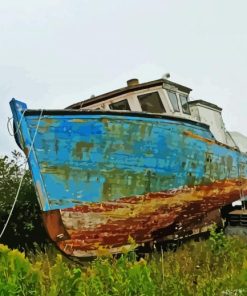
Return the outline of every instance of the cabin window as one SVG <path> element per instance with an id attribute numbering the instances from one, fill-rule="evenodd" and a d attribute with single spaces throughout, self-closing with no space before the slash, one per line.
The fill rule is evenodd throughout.
<path id="1" fill-rule="evenodd" d="M 115 110 L 131 110 L 127 99 L 124 100 L 120 101 L 119 101 L 115 103 L 110 104 L 109 107 L 110 109 Z"/>
<path id="2" fill-rule="evenodd" d="M 178 99 L 176 93 L 172 92 L 167 90 L 168 95 L 173 108 L 174 112 L 178 112 L 180 111 L 178 103 Z"/>
<path id="3" fill-rule="evenodd" d="M 188 97 L 184 95 L 180 95 L 182 94 L 178 95 L 180 96 L 180 99 L 182 107 L 183 113 L 187 114 L 191 114 L 190 111 L 188 101 Z"/>
<path id="4" fill-rule="evenodd" d="M 138 96 L 138 99 L 140 103 L 142 110 L 146 112 L 153 113 L 165 113 L 166 111 L 163 105 L 160 97 L 157 91 L 153 93 L 150 93 Z"/>

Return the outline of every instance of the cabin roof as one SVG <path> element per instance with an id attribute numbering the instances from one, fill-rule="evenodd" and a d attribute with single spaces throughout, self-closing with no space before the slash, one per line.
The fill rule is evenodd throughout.
<path id="1" fill-rule="evenodd" d="M 199 104 L 210 107 L 210 108 L 218 110 L 219 111 L 223 111 L 221 110 L 223 109 L 218 106 L 214 104 L 207 101 L 201 100 L 195 100 L 187 102 L 191 105 Z"/>
<path id="2" fill-rule="evenodd" d="M 104 101 L 108 99 L 116 97 L 131 92 L 153 87 L 159 86 L 164 84 L 170 85 L 175 87 L 180 91 L 186 92 L 189 93 L 192 89 L 163 78 L 156 80 L 152 81 L 143 83 L 139 83 L 135 85 L 131 86 L 128 86 L 114 90 L 110 92 L 85 100 L 78 102 L 67 107 L 65 108 L 68 109 L 78 109 L 84 107 L 90 106 L 90 105 Z"/>

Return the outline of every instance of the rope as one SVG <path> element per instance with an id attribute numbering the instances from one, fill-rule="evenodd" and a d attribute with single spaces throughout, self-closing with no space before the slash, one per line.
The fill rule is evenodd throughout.
<path id="1" fill-rule="evenodd" d="M 27 109 L 25 109 L 22 113 L 19 123 L 16 129 L 16 131 L 14 131 L 13 126 L 14 125 L 10 125 L 10 123 L 10 121 L 14 118 L 12 117 L 8 117 L 7 126 L 8 131 L 11 136 L 15 136 L 15 134 L 17 134 L 19 132 L 22 121 L 24 117 L 24 115 Z M 11 126 L 12 131 L 10 131 L 10 126 Z"/>
<path id="2" fill-rule="evenodd" d="M 42 108 L 39 118 L 34 135 L 34 137 L 33 137 L 29 152 L 27 156 L 27 158 L 25 162 L 24 169 L 24 174 L 23 174 L 19 184 L 17 192 L 13 203 L 7 219 L 3 228 L 0 235 L 0 239 L 1 239 L 9 222 L 16 204 L 20 191 L 25 175 L 25 172 L 29 157 L 31 152 L 33 148 L 34 143 L 37 133 L 41 118 L 43 113 L 43 109 Z M 20 122 L 22 121 L 23 117 L 22 115 Z M 18 131 L 20 127 L 20 123 L 18 126 Z M 23 113 L 24 115 L 24 112 Z"/>

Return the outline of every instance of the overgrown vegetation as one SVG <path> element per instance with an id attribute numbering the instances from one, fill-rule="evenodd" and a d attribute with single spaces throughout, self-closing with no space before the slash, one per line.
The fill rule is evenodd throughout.
<path id="1" fill-rule="evenodd" d="M 40 251 L 25 255 L 16 250 L 11 250 L 0 244 L 0 295 L 43 295 L 47 296 L 88 295 L 96 296 L 121 295 L 197 295 L 247 295 L 247 257 L 246 240 L 238 237 L 231 238 L 225 237 L 222 233 L 218 236 L 214 230 L 209 240 L 198 242 L 191 242 L 183 245 L 176 252 L 154 253 L 138 260 L 133 252 L 123 255 L 119 258 L 109 257 L 102 257 L 83 265 L 76 264 L 61 255 L 51 248 L 44 253 Z"/>

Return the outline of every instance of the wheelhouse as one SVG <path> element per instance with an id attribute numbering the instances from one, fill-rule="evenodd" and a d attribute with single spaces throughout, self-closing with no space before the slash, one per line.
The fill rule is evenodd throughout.
<path id="1" fill-rule="evenodd" d="M 129 111 L 142 112 L 171 115 L 182 116 L 186 117 L 191 115 L 189 105 L 189 94 L 191 89 L 165 79 L 161 79 L 145 83 L 139 84 L 138 79 L 132 79 L 127 82 L 127 87 L 116 90 L 115 91 L 91 98 L 87 100 L 74 104 L 68 107 L 70 109 L 91 109 Z"/>
<path id="2" fill-rule="evenodd" d="M 241 134 L 241 141 L 226 130 L 222 116 L 222 109 L 216 105 L 203 100 L 190 100 L 190 93 L 192 89 L 177 83 L 171 81 L 167 79 L 160 79 L 144 83 L 139 83 L 138 79 L 132 79 L 127 81 L 127 86 L 98 96 L 93 96 L 89 99 L 73 104 L 65 109 L 74 109 L 81 110 L 85 109 L 94 110 L 114 110 L 117 112 L 142 112 L 152 114 L 159 114 L 166 115 L 170 117 L 178 117 L 193 120 L 191 121 L 206 123 L 209 127 L 216 140 L 222 143 L 239 149 L 246 153 L 247 149 L 247 138 Z M 240 148 L 244 146 L 246 148 Z"/>

